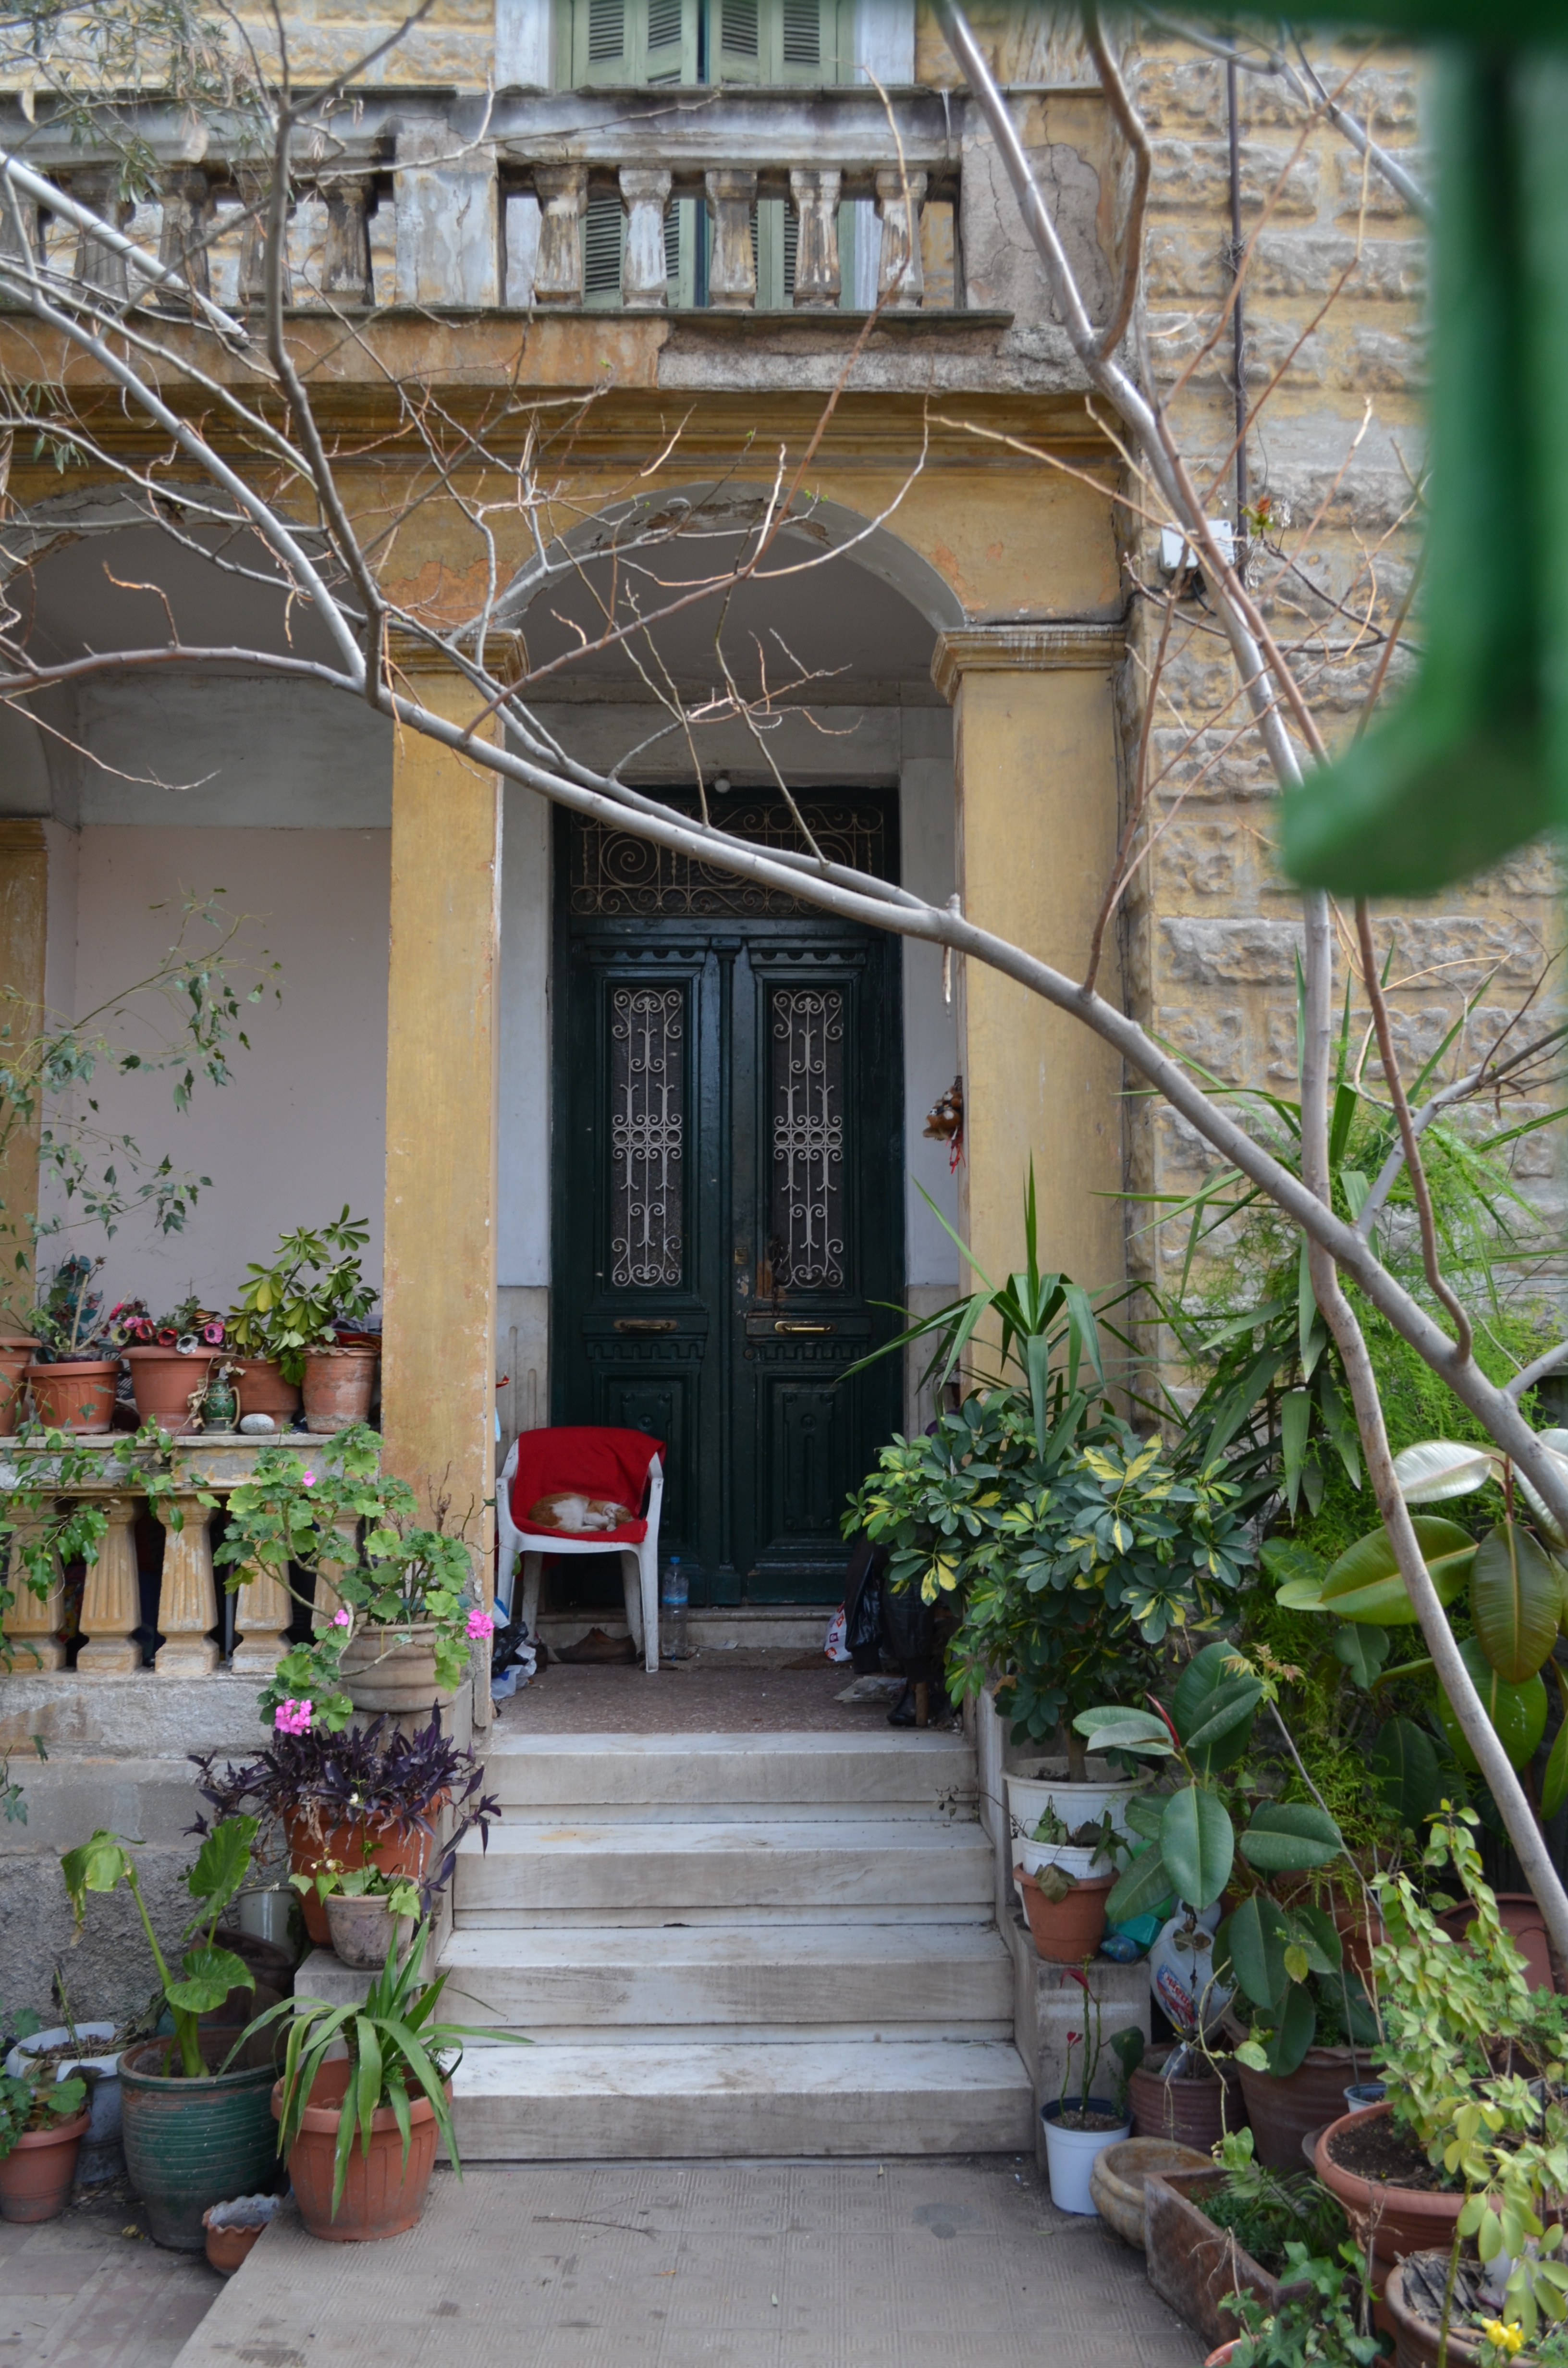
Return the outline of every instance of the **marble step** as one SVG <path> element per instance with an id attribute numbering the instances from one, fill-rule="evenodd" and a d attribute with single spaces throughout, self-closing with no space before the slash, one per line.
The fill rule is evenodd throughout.
<path id="1" fill-rule="evenodd" d="M 739 2026 L 812 2042 L 837 2024 L 881 2031 L 916 2024 L 934 2032 L 982 2024 L 1002 2035 L 1011 2028 L 1014 1973 L 1011 1955 L 995 1929 L 973 1923 L 899 1925 L 838 1923 L 792 1926 L 617 1929 L 458 1930 L 448 1938 L 440 1962 L 449 1973 L 446 2009 L 459 2021 L 490 2023 L 541 2038 L 574 2030 L 621 2040 L 674 2026 Z M 311 1990 L 329 1997 L 335 1960 L 324 1954 Z"/>
<path id="2" fill-rule="evenodd" d="M 510 1821 L 601 1812 L 600 1821 L 692 1817 L 710 1821 L 789 1816 L 854 1819 L 867 1813 L 937 1819 L 973 1819 L 977 1810 L 973 1748 L 960 1736 L 887 1730 L 862 1736 L 828 1733 L 653 1735 L 510 1733 L 495 1730 L 486 1749 L 485 1791 L 500 1798 Z"/>
<path id="3" fill-rule="evenodd" d="M 815 2045 L 691 2042 L 681 2044 L 472 2047 L 454 2076 L 454 2123 L 460 2157 L 476 2161 L 809 2157 L 1033 2151 L 1033 2098 L 1024 2066 L 1010 2040 L 942 2040 L 883 2042 L 824 2040 Z"/>
<path id="4" fill-rule="evenodd" d="M 991 1916 L 994 1880 L 991 1850 L 979 1825 L 883 1817 L 829 1822 L 784 1819 L 639 1824 L 505 1822 L 491 1830 L 486 1851 L 471 1834 L 460 1850 L 452 1896 L 459 1927 L 586 1918 L 598 1924 L 744 1919 L 756 1912 L 786 1911 L 795 1919 L 816 1922 L 835 1913 L 881 1921 L 886 1911 L 927 1918 L 967 1909 L 983 1921 Z"/>

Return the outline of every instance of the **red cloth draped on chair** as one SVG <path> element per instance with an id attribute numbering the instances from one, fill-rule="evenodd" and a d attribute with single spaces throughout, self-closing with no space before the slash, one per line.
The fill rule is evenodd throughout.
<path id="1" fill-rule="evenodd" d="M 646 1499 L 651 1461 L 665 1454 L 665 1442 L 636 1430 L 597 1427 L 567 1427 L 524 1431 L 517 1439 L 517 1466 L 510 1486 L 511 1518 L 518 1530 L 529 1531 L 529 1511 L 542 1497 L 570 1492 L 634 1507 L 641 1517 L 609 1531 L 581 1531 L 531 1530 L 532 1536 L 591 1537 L 607 1548 L 640 1543 L 646 1535 L 646 1521 L 641 1516 Z"/>

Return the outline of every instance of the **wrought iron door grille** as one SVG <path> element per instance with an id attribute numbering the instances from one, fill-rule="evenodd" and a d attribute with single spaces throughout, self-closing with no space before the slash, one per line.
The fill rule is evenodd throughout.
<path id="1" fill-rule="evenodd" d="M 771 999 L 772 1263 L 775 1289 L 801 1292 L 841 1290 L 845 1287 L 844 1154 L 844 994 L 839 988 L 776 989 Z"/>
<path id="2" fill-rule="evenodd" d="M 610 990 L 610 1212 L 609 1280 L 612 1288 L 679 1287 L 683 1277 L 683 1201 L 685 990 L 679 987 L 660 988 L 616 985 Z"/>
<path id="3" fill-rule="evenodd" d="M 697 861 L 610 825 L 574 817 L 570 865 L 570 910 L 574 916 L 603 917 L 646 916 L 765 917 L 794 916 L 812 909 L 788 894 L 752 883 L 714 864 Z M 833 863 L 884 874 L 885 821 L 881 806 L 840 799 L 801 807 L 822 853 Z M 793 817 L 784 804 L 733 798 L 725 800 L 715 819 L 733 837 L 762 848 L 807 852 Z"/>

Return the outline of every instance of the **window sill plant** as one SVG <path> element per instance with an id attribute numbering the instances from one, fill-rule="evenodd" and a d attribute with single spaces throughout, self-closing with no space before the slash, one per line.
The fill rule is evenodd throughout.
<path id="1" fill-rule="evenodd" d="M 0 2218 L 14 2223 L 41 2222 L 57 2216 L 70 2201 L 79 2151 L 89 2124 L 86 2081 L 79 2074 L 56 2083 L 41 2067 L 30 2066 L 20 2074 L 0 2074 Z"/>
<path id="2" fill-rule="evenodd" d="M 447 1975 L 426 1980 L 422 1968 L 433 1928 L 427 1919 L 417 1926 L 402 1961 L 389 1955 L 358 2006 L 286 2002 L 251 2026 L 258 2034 L 276 2018 L 290 2018 L 284 2069 L 271 2095 L 278 2138 L 304 2224 L 311 2234 L 335 2242 L 392 2237 L 414 2226 L 421 2216 L 438 2137 L 460 2178 L 462 2170 L 450 2117 L 450 2082 L 465 2039 L 528 2044 L 510 2032 L 445 2023 L 437 2013 Z M 327 2060 L 341 2041 L 347 2060 Z"/>
<path id="3" fill-rule="evenodd" d="M 26 1372 L 37 1420 L 51 1428 L 79 1434 L 100 1435 L 112 1429 L 119 1349 L 102 1311 L 102 1294 L 88 1288 L 99 1263 L 79 1255 L 62 1261 L 33 1313 L 36 1360 Z"/>
<path id="4" fill-rule="evenodd" d="M 314 1233 L 303 1228 L 281 1237 L 272 1266 L 251 1265 L 238 1302 L 227 1317 L 231 1342 L 241 1357 L 271 1365 L 297 1405 L 302 1387 L 307 1427 L 313 1433 L 336 1433 L 366 1420 L 375 1381 L 376 1345 L 360 1338 L 348 1349 L 339 1343 L 338 1331 L 354 1331 L 373 1307 L 377 1294 L 363 1280 L 360 1254 L 369 1238 L 369 1224 L 352 1217 L 347 1203 L 338 1217 Z M 241 1372 L 241 1394 L 248 1410 L 263 1411 L 248 1372 Z"/>
<path id="5" fill-rule="evenodd" d="M 154 1932 L 140 1884 L 132 1843 L 103 1828 L 62 1859 L 62 1873 L 80 1930 L 89 1893 L 110 1894 L 124 1883 L 137 1908 L 175 2032 L 172 2039 L 158 2038 L 127 2048 L 119 2058 L 122 2126 L 129 2181 L 144 2204 L 153 2241 L 174 2249 L 199 2253 L 205 2245 L 201 2214 L 228 2196 L 266 2187 L 275 2176 L 267 2103 L 275 2069 L 267 2047 L 246 2047 L 240 2018 L 219 2021 L 234 1992 L 255 1990 L 254 1977 L 240 1958 L 215 1944 L 218 1920 L 246 1882 L 256 1827 L 253 1817 L 226 1819 L 206 1837 L 185 1882 L 199 1908 L 183 1934 L 189 1945 L 176 1975 L 172 1973 Z"/>

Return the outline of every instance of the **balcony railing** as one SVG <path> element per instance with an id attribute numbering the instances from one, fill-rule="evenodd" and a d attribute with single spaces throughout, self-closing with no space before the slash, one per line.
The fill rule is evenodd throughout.
<path id="1" fill-rule="evenodd" d="M 363 95 L 312 135 L 293 162 L 288 296 L 294 306 L 416 306 L 451 311 L 608 306 L 641 313 L 694 304 L 731 313 L 775 306 L 813 313 L 881 304 L 898 313 L 962 304 L 961 271 L 954 267 L 966 101 L 940 92 L 801 91 L 646 89 L 447 103 L 414 94 Z M 0 139 L 73 197 L 151 249 L 200 291 L 238 311 L 256 305 L 262 287 L 259 217 L 268 166 L 220 123 L 193 155 L 189 118 L 160 107 L 126 108 L 120 128 L 158 162 L 158 195 L 137 207 L 117 197 L 117 159 L 0 102 Z M 43 205 L 25 228 L 51 268 L 125 302 L 138 293 L 124 257 Z M 768 231 L 779 232 L 771 270 L 763 257 Z M 15 226 L 0 213 L 0 246 L 15 240 Z M 847 229 L 857 259 L 851 274 L 841 244 Z"/>

